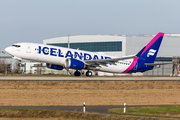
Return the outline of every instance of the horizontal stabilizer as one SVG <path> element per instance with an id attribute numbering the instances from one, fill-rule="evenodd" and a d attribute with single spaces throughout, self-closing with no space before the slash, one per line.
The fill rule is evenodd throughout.
<path id="1" fill-rule="evenodd" d="M 162 63 L 146 63 L 144 64 L 148 66 L 152 66 L 161 65 L 172 64 L 174 62 L 166 62 Z"/>

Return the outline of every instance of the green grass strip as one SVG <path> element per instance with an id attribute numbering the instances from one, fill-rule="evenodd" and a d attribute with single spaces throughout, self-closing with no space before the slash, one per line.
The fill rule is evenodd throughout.
<path id="1" fill-rule="evenodd" d="M 175 117 L 180 117 L 180 106 L 158 106 L 156 107 L 140 107 L 130 108 L 126 108 L 126 113 L 124 114 L 130 114 L 141 115 L 145 115 L 160 116 Z M 109 109 L 108 112 L 115 113 L 121 113 L 121 115 L 124 111 L 123 110 L 125 109 L 121 108 L 118 108 L 114 109 Z"/>
<path id="2" fill-rule="evenodd" d="M 106 114 L 90 113 L 86 112 L 86 113 L 74 111 L 67 111 L 53 110 L 35 109 L 0 109 L 0 118 L 58 118 L 60 117 L 62 119 L 72 119 L 89 120 L 161 120 L 165 118 L 153 118 L 135 117 L 129 116 L 111 115 Z"/>

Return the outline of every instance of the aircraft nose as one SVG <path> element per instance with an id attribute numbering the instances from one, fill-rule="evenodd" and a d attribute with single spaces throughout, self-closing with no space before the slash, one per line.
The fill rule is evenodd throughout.
<path id="1" fill-rule="evenodd" d="M 10 47 L 6 47 L 5 50 L 7 53 L 10 53 Z"/>

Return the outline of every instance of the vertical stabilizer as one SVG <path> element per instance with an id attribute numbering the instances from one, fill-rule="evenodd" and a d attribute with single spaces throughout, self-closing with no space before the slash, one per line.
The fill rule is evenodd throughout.
<path id="1" fill-rule="evenodd" d="M 164 34 L 164 33 L 159 32 L 145 47 L 137 54 L 138 56 L 136 57 L 139 57 L 145 60 L 145 63 L 154 63 L 155 60 L 158 52 L 159 50 L 159 48 L 161 44 Z M 142 54 L 139 54 L 140 53 Z"/>

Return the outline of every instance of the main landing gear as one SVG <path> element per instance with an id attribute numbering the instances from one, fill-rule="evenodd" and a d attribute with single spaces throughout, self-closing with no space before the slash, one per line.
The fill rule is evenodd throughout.
<path id="1" fill-rule="evenodd" d="M 80 76 L 81 74 L 77 69 L 74 73 L 74 76 Z M 86 77 L 87 76 L 91 77 L 92 76 L 92 72 L 88 70 L 86 73 Z"/>
<path id="2" fill-rule="evenodd" d="M 74 73 L 75 76 L 80 76 L 81 74 L 77 69 Z"/>
<path id="3" fill-rule="evenodd" d="M 87 76 L 91 77 L 92 76 L 92 72 L 88 70 L 86 73 L 86 77 Z"/>

